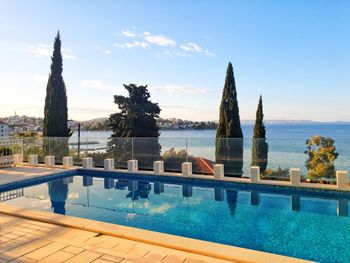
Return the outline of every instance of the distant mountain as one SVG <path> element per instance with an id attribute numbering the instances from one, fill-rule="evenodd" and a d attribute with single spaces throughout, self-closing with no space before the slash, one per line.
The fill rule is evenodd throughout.
<path id="1" fill-rule="evenodd" d="M 333 125 L 342 124 L 350 124 L 350 122 L 344 121 L 332 121 L 326 122 L 307 120 L 265 120 L 265 123 L 271 125 L 278 124 L 282 125 L 283 124 L 304 124 L 308 124 L 312 125 L 312 124 L 316 125 L 329 124 L 335 124 Z M 98 118 L 89 120 L 79 122 L 85 124 L 99 123 L 103 123 L 105 121 L 109 119 L 107 118 Z M 250 120 L 244 119 L 240 122 L 244 125 L 253 125 L 255 121 L 256 120 Z M 160 118 L 160 121 L 177 120 L 179 120 L 175 118 L 167 119 L 164 119 Z M 217 124 L 217 121 L 213 121 L 216 122 Z"/>
<path id="2" fill-rule="evenodd" d="M 306 124 L 313 125 L 318 125 L 335 124 L 333 125 L 342 124 L 350 124 L 350 122 L 342 121 L 338 121 L 324 122 L 308 120 L 265 120 L 266 125 L 267 124 L 274 125 L 274 124 L 279 125 L 285 124 L 286 125 L 290 124 L 291 125 L 303 125 L 301 124 L 308 125 Z M 240 122 L 244 125 L 250 125 L 254 124 L 255 121 L 253 120 L 243 120 Z"/>

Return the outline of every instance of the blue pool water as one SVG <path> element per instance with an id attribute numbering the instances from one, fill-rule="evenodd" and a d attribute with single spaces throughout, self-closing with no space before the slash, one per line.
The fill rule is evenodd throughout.
<path id="1" fill-rule="evenodd" d="M 270 187 L 233 183 L 224 183 L 195 180 L 188 180 L 173 178 L 165 178 L 155 181 L 156 177 L 84 171 L 83 175 L 63 178 L 26 187 L 12 191 L 10 196 L 3 188 L 0 196 L 2 201 L 10 205 L 37 209 L 135 227 L 220 243 L 306 259 L 324 262 L 350 262 L 350 227 L 349 206 L 350 194 L 322 191 L 291 189 L 280 187 Z"/>

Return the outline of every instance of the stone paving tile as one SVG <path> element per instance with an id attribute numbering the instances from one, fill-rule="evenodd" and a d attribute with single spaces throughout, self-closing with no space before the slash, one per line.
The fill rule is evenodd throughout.
<path id="1" fill-rule="evenodd" d="M 38 261 L 66 247 L 67 245 L 56 242 L 55 242 L 48 244 L 28 254 L 26 254 L 26 257 L 33 259 Z"/>
<path id="2" fill-rule="evenodd" d="M 103 255 L 101 258 L 101 259 L 116 263 L 118 263 L 122 261 L 123 260 L 125 259 L 122 257 L 115 256 L 109 255 Z"/>
<path id="3" fill-rule="evenodd" d="M 212 258 L 176 250 L 143 243 L 116 237 L 109 236 L 83 230 L 75 229 L 29 220 L 16 222 L 16 217 L 7 216 L 9 221 L 0 216 L 0 220 L 7 222 L 11 231 L 4 232 L 0 227 L 0 233 L 4 234 L 0 238 L 0 263 L 7 262 L 26 262 L 53 263 L 57 262 L 78 263 L 87 263 L 91 262 L 100 263 L 109 263 L 113 262 L 120 263 L 182 263 L 228 263 L 228 261 L 218 260 Z M 6 241 L 1 244 L 1 238 Z"/>
<path id="4" fill-rule="evenodd" d="M 145 258 L 150 260 L 150 262 L 162 262 L 160 261 L 168 255 L 164 254 L 166 255 L 163 254 L 151 251 L 146 255 L 144 256 Z"/>
<path id="5" fill-rule="evenodd" d="M 199 260 L 201 259 L 186 258 L 184 262 L 185 263 L 205 263 L 209 261 Z"/>
<path id="6" fill-rule="evenodd" d="M 83 251 L 83 252 L 77 255 L 76 255 L 70 259 L 65 262 L 68 263 L 87 263 L 92 262 L 101 256 L 103 255 L 100 253 L 95 252 L 91 251 Z"/>
<path id="7" fill-rule="evenodd" d="M 79 247 L 73 246 L 68 246 L 64 248 L 63 251 L 74 254 L 78 254 L 85 250 L 85 249 Z"/>
<path id="8" fill-rule="evenodd" d="M 137 244 L 138 245 L 136 245 L 127 253 L 129 254 L 137 256 L 144 256 L 151 251 L 147 248 Z"/>
<path id="9" fill-rule="evenodd" d="M 120 258 L 124 258 L 122 259 L 133 257 L 133 256 L 116 250 L 107 249 L 101 248 L 96 249 L 94 250 L 100 253 L 105 254 L 112 256 L 118 257 Z"/>
<path id="10" fill-rule="evenodd" d="M 229 261 L 220 259 L 216 259 L 212 258 L 211 263 L 232 263 L 232 261 Z"/>
<path id="11" fill-rule="evenodd" d="M 114 237 L 103 235 L 98 237 L 96 237 L 102 240 L 103 242 L 99 244 L 99 247 L 103 248 L 110 249 L 116 246 L 120 243 L 121 243 L 121 241 Z"/>
<path id="12" fill-rule="evenodd" d="M 20 245 L 22 244 L 11 241 L 9 241 L 0 245 L 0 257 L 3 258 L 2 256 L 3 254 L 4 253 L 17 247 L 22 246 Z"/>
<path id="13" fill-rule="evenodd" d="M 37 262 L 40 263 L 60 263 L 65 261 L 75 256 L 76 255 L 66 252 L 62 251 L 58 251 L 50 255 L 49 256 L 44 258 Z"/>
<path id="14" fill-rule="evenodd" d="M 85 233 L 79 233 L 78 235 L 71 239 L 72 241 L 79 242 L 84 242 L 91 238 L 97 236 L 95 235 L 99 235 L 98 234 L 91 232 L 86 232 L 85 230 Z"/>
<path id="15" fill-rule="evenodd" d="M 91 263 L 111 263 L 111 261 L 104 260 L 100 258 L 99 258 L 95 260 Z"/>
<path id="16" fill-rule="evenodd" d="M 86 244 L 91 245 L 98 245 L 102 243 L 103 241 L 101 238 L 97 237 L 92 237 L 87 240 L 83 242 Z"/>
<path id="17" fill-rule="evenodd" d="M 124 253 L 128 253 L 136 244 L 135 242 L 129 242 L 126 240 L 128 242 L 123 242 L 114 247 L 113 249 Z"/>
<path id="18" fill-rule="evenodd" d="M 184 259 L 178 256 L 173 255 L 169 255 L 167 256 L 163 259 L 162 260 L 161 262 L 164 263 L 181 263 L 185 260 Z"/>
<path id="19" fill-rule="evenodd" d="M 8 250 L 0 255 L 0 258 L 3 258 L 9 260 L 16 258 L 31 252 L 44 246 L 50 243 L 50 241 L 43 239 L 39 239 L 41 240 L 34 241 L 10 250 Z"/>
<path id="20" fill-rule="evenodd" d="M 17 258 L 9 262 L 12 263 L 35 263 L 36 261 L 25 257 L 24 255 L 23 257 Z"/>

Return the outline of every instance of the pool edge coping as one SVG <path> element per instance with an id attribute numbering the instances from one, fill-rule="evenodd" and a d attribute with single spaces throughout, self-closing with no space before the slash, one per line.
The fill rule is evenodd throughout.
<path id="1" fill-rule="evenodd" d="M 67 227 L 93 232 L 101 234 L 125 239 L 143 243 L 200 255 L 217 259 L 245 263 L 260 262 L 264 263 L 293 262 L 304 263 L 313 261 L 285 256 L 262 251 L 232 246 L 174 235 L 115 224 L 77 217 L 73 216 L 56 214 L 50 212 L 23 208 L 0 203 L 0 214 L 4 214 L 16 217 Z"/>
<path id="2" fill-rule="evenodd" d="M 323 190 L 327 190 L 335 192 L 350 192 L 350 185 L 348 185 L 347 189 L 340 189 L 335 185 L 324 184 L 314 183 L 310 183 L 300 182 L 300 185 L 296 186 L 291 184 L 289 181 L 267 180 L 259 180 L 253 183 L 249 181 L 249 178 L 241 177 L 225 177 L 221 179 L 216 179 L 214 176 L 198 174 L 193 174 L 189 176 L 184 176 L 180 173 L 170 172 L 165 172 L 161 174 L 154 173 L 153 171 L 144 170 L 140 170 L 133 172 L 129 172 L 128 170 L 122 169 L 105 170 L 104 168 L 96 167 L 88 168 L 84 168 L 80 166 L 75 166 L 68 168 L 66 168 L 61 165 L 57 165 L 50 167 L 41 164 L 33 166 L 33 165 L 24 164 L 16 166 L 21 167 L 34 168 L 38 167 L 60 169 L 64 171 L 53 175 L 61 174 L 68 171 L 75 171 L 79 174 L 79 171 L 95 171 L 111 173 L 129 174 L 136 175 L 149 175 L 163 177 L 172 177 L 186 179 L 194 179 L 210 181 L 218 182 L 235 183 L 241 183 L 249 185 L 255 185 L 284 187 L 288 187 L 298 189 Z M 46 177 L 49 175 L 44 175 L 36 178 Z M 32 179 L 26 179 L 18 182 L 26 181 Z"/>

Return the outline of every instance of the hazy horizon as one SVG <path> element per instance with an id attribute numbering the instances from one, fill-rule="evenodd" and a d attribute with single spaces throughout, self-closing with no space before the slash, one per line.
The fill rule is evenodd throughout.
<path id="1" fill-rule="evenodd" d="M 72 2 L 67 0 L 57 2 L 39 1 L 3 0 L 0 4 L 0 59 L 0 84 L 2 93 L 7 95 L 0 97 L 1 110 L 0 115 L 4 117 L 13 115 L 15 111 L 20 115 L 43 117 L 44 101 L 54 38 L 59 29 L 61 34 L 63 53 L 63 77 L 67 86 L 69 119 L 86 120 L 103 117 L 117 111 L 117 107 L 113 102 L 113 94 L 126 95 L 122 83 L 148 84 L 152 101 L 159 103 L 162 110 L 161 117 L 194 120 L 217 120 L 227 65 L 230 60 L 234 66 L 241 120 L 254 120 L 259 95 L 263 94 L 265 119 L 276 120 L 350 121 L 349 87 L 350 79 L 350 17 L 347 12 L 350 8 L 350 2 L 345 0 L 326 1 L 322 0 L 298 1 L 255 0 L 243 1 L 223 0 L 218 3 L 209 0 L 197 1 L 172 1 L 162 2 L 150 0 L 88 2 L 80 0 Z"/>

